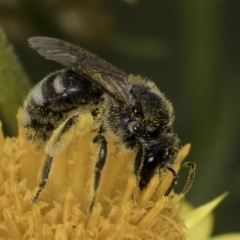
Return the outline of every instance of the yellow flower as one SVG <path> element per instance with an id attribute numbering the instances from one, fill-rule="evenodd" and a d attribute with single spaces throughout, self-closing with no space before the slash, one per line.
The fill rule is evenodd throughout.
<path id="1" fill-rule="evenodd" d="M 35 152 L 28 145 L 23 137 L 21 124 L 19 124 L 19 136 L 15 138 L 4 138 L 3 134 L 0 135 L 0 156 L 1 186 L 0 208 L 2 213 L 0 217 L 0 239 L 104 239 L 170 239 L 186 239 L 186 230 L 184 222 L 181 218 L 176 202 L 180 201 L 181 197 L 173 194 L 168 197 L 163 196 L 172 180 L 172 173 L 167 173 L 161 180 L 159 174 L 155 175 L 146 189 L 140 192 L 137 186 L 135 177 L 132 171 L 134 152 L 130 151 L 117 150 L 114 144 L 109 143 L 109 157 L 102 175 L 101 182 L 96 194 L 96 199 L 92 211 L 88 211 L 94 196 L 93 186 L 94 178 L 94 162 L 97 152 L 93 150 L 98 146 L 90 145 L 93 133 L 88 133 L 83 136 L 76 137 L 62 153 L 56 157 L 53 170 L 45 188 L 35 205 L 31 201 L 35 193 L 44 152 L 43 151 Z M 186 145 L 178 154 L 174 168 L 178 169 L 180 164 L 188 153 L 190 146 Z"/>
<path id="2" fill-rule="evenodd" d="M 94 145 L 90 144 L 93 133 L 89 132 L 83 136 L 75 137 L 71 143 L 55 160 L 53 170 L 44 190 L 35 205 L 31 200 L 35 193 L 44 153 L 43 151 L 35 152 L 28 145 L 23 137 L 21 124 L 19 124 L 19 135 L 15 138 L 5 138 L 0 130 L 0 209 L 2 213 L 0 217 L 0 240 L 5 239 L 11 240 L 18 239 L 36 239 L 43 240 L 50 239 L 63 240 L 67 239 L 96 240 L 168 240 L 201 239 L 208 240 L 208 234 L 202 235 L 192 235 L 191 231 L 200 221 L 221 199 L 216 199 L 207 212 L 205 207 L 190 212 L 179 213 L 186 208 L 182 201 L 183 196 L 172 193 L 169 197 L 163 197 L 172 179 L 172 173 L 168 173 L 154 176 L 146 189 L 140 192 L 137 186 L 135 177 L 132 173 L 132 167 L 134 156 L 134 152 L 118 149 L 109 141 L 109 155 L 96 196 L 92 211 L 88 211 L 94 197 L 93 185 L 94 181 L 94 162 L 97 152 Z M 180 151 L 175 161 L 174 169 L 178 172 L 180 164 L 188 153 L 191 145 L 186 145 Z M 204 237 L 198 239 L 196 236 Z M 227 238 L 232 240 L 235 238 Z"/>

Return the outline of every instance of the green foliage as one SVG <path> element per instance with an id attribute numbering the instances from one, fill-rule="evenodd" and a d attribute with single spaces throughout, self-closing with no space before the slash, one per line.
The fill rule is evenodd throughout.
<path id="1" fill-rule="evenodd" d="M 30 83 L 19 62 L 13 50 L 12 46 L 8 43 L 5 35 L 2 29 L 0 27 L 0 117 L 4 124 L 7 128 L 8 133 L 13 134 L 17 134 L 17 129 L 16 116 L 17 110 L 22 104 L 23 100 L 27 93 L 30 87 Z"/>

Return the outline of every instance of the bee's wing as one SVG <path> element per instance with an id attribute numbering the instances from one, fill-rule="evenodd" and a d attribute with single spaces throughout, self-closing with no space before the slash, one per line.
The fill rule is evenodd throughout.
<path id="1" fill-rule="evenodd" d="M 46 37 L 33 37 L 28 40 L 30 44 L 30 46 L 47 59 L 55 61 L 87 78 L 90 81 L 106 92 L 112 97 L 121 105 L 127 103 L 129 104 L 132 100 L 132 96 L 130 92 L 130 86 L 127 82 L 127 75 L 122 71 L 116 67 L 95 55 L 88 51 L 84 49 L 67 42 L 58 39 Z"/>

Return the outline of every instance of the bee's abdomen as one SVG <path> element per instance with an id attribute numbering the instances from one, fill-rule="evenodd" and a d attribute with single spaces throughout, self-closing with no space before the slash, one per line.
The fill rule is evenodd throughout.
<path id="1" fill-rule="evenodd" d="M 58 127 L 61 122 L 71 115 L 71 112 L 82 106 L 88 105 L 93 105 L 97 104 L 102 93 L 98 88 L 93 85 L 90 81 L 82 77 L 78 74 L 70 70 L 62 70 L 49 75 L 36 85 L 30 92 L 24 103 L 24 107 L 22 117 L 22 121 L 26 138 L 37 148 L 38 148 L 49 139 L 54 129 Z"/>

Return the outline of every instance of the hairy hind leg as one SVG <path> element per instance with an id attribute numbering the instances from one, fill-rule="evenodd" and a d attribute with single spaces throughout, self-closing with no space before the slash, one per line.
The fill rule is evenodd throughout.
<path id="1" fill-rule="evenodd" d="M 43 166 L 41 172 L 38 186 L 35 194 L 31 202 L 36 202 L 41 193 L 44 189 L 47 183 L 53 162 L 55 157 L 62 152 L 76 135 L 83 134 L 87 132 L 92 128 L 93 124 L 93 119 L 90 113 L 88 114 L 86 113 L 82 115 L 81 114 L 75 115 L 70 117 L 59 126 L 53 133 L 45 148 L 46 157 L 43 161 Z"/>

